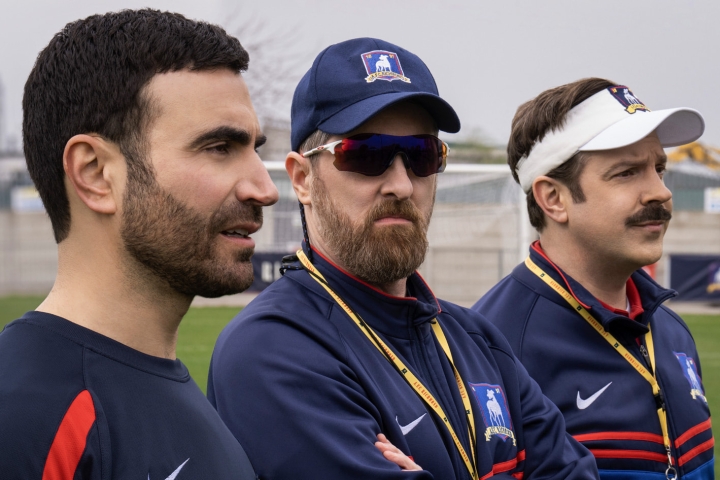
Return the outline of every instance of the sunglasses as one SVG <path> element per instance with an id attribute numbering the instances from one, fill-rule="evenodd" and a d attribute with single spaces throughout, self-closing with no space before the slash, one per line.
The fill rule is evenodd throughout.
<path id="1" fill-rule="evenodd" d="M 340 171 L 354 172 L 369 176 L 378 176 L 383 174 L 391 165 L 398 154 L 403 153 L 403 162 L 406 168 L 410 168 L 417 177 L 426 177 L 444 171 L 449 148 L 447 144 L 436 137 L 428 134 L 405 136 L 398 136 L 370 133 L 362 133 L 317 147 L 304 153 L 303 158 L 325 151 L 335 155 L 334 166 Z"/>

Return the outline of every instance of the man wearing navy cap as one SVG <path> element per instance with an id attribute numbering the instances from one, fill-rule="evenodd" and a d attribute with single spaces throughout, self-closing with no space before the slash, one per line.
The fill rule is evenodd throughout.
<path id="1" fill-rule="evenodd" d="M 292 148 L 285 165 L 299 200 L 305 233 L 304 247 L 284 263 L 285 274 L 242 311 L 220 335 L 211 363 L 208 396 L 228 426 L 243 444 L 260 478 L 480 479 L 495 475 L 499 478 L 589 479 L 598 476 L 591 455 L 567 435 L 560 412 L 543 396 L 497 330 L 476 313 L 437 299 L 416 271 L 424 259 L 437 179 L 446 166 L 447 146 L 437 138 L 438 130 L 457 132 L 461 126 L 453 109 L 439 97 L 431 72 L 416 55 L 384 41 L 366 38 L 347 41 L 324 49 L 298 85 L 292 105 Z"/>
<path id="2" fill-rule="evenodd" d="M 569 432 L 595 455 L 602 479 L 686 478 L 691 479 L 713 479 L 713 440 L 707 401 L 700 381 L 701 371 L 695 343 L 684 321 L 662 304 L 675 293 L 661 287 L 640 268 L 661 259 L 663 238 L 672 214 L 672 195 L 662 181 L 667 160 L 663 148 L 689 143 L 702 135 L 705 121 L 697 111 L 685 108 L 651 111 L 626 87 L 603 79 L 589 78 L 548 90 L 519 108 L 513 122 L 507 157 L 514 176 L 526 193 L 529 216 L 541 239 L 530 247 L 530 256 L 472 307 L 495 323 L 505 335 L 528 371 L 564 414 Z"/>

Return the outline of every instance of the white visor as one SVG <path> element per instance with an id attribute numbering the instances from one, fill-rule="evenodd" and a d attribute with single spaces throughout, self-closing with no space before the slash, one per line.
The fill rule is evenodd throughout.
<path id="1" fill-rule="evenodd" d="M 552 171 L 580 151 L 590 151 L 614 149 L 630 145 L 644 138 L 654 131 L 657 135 L 663 148 L 686 144 L 698 139 L 704 133 L 704 119 L 698 111 L 688 108 L 680 108 L 652 111 L 636 98 L 628 88 L 623 86 L 615 86 L 602 90 L 570 110 L 562 126 L 546 133 L 542 140 L 534 145 L 528 156 L 521 158 L 517 165 L 517 172 L 521 187 L 528 194 L 535 179 Z"/>

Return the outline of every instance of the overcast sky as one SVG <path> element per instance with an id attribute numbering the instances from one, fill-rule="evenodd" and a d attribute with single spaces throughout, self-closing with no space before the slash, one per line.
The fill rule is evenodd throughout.
<path id="1" fill-rule="evenodd" d="M 543 90 L 587 76 L 601 76 L 626 85 L 653 110 L 687 105 L 703 112 L 707 130 L 702 141 L 720 147 L 720 110 L 718 88 L 720 33 L 720 1 L 610 0 L 595 2 L 572 0 L 464 0 L 306 0 L 260 0 L 253 2 L 222 0 L 124 0 L 26 0 L 1 3 L 0 10 L 0 81 L 4 88 L 2 121 L 6 139 L 20 140 L 22 115 L 21 108 L 22 89 L 37 54 L 67 22 L 96 13 L 144 6 L 181 12 L 189 17 L 221 24 L 233 32 L 249 23 L 262 28 L 238 32 L 241 43 L 252 44 L 257 38 L 274 39 L 288 50 L 272 54 L 299 61 L 300 67 L 284 76 L 293 86 L 321 49 L 332 43 L 364 35 L 385 39 L 419 55 L 433 72 L 441 94 L 457 110 L 463 125 L 460 136 L 478 136 L 491 144 L 504 145 L 509 134 L 511 120 L 517 107 Z M 276 114 L 289 119 L 290 87 L 284 97 L 280 97 Z"/>

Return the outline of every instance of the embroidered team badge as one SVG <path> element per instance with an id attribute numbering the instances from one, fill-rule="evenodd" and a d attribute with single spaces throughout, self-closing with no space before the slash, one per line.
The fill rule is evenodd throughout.
<path id="1" fill-rule="evenodd" d="M 623 105 L 628 113 L 632 114 L 639 110 L 644 111 L 651 111 L 625 86 L 615 86 L 613 87 L 609 87 L 608 90 L 618 102 Z"/>
<path id="2" fill-rule="evenodd" d="M 516 439 L 513 431 L 512 422 L 504 393 L 500 385 L 482 384 L 470 384 L 476 399 L 481 409 L 482 415 L 486 428 L 484 433 L 486 441 L 490 441 L 491 437 L 495 435 L 499 437 L 505 442 L 507 438 L 511 438 L 514 446 L 516 445 Z"/>
<path id="3" fill-rule="evenodd" d="M 384 80 L 388 81 L 399 80 L 403 81 L 407 83 L 411 83 L 410 79 L 404 75 L 397 53 L 387 51 L 377 50 L 376 51 L 366 52 L 361 55 L 368 76 L 364 79 L 370 84 L 376 80 Z"/>
<path id="4" fill-rule="evenodd" d="M 681 352 L 673 352 L 679 362 L 684 375 L 690 385 L 691 390 L 690 393 L 693 399 L 701 398 L 706 404 L 707 402 L 700 380 L 700 379 L 694 359 Z"/>
<path id="5" fill-rule="evenodd" d="M 707 293 L 720 292 L 720 262 L 714 262 L 709 266 L 708 271 L 708 284 L 706 289 Z"/>

